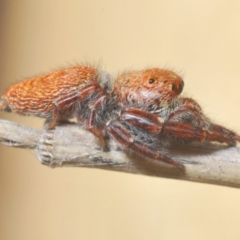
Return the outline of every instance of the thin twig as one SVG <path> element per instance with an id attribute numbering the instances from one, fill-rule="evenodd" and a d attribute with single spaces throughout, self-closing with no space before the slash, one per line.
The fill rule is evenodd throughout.
<path id="1" fill-rule="evenodd" d="M 54 167 L 65 166 L 98 168 L 139 174 L 185 180 L 199 182 L 235 187 L 240 187 L 240 148 L 236 147 L 228 147 L 224 145 L 217 145 L 208 143 L 204 144 L 192 144 L 185 147 L 175 146 L 170 150 L 168 155 L 180 162 L 184 165 L 184 172 L 170 166 L 151 159 L 143 159 L 142 157 L 131 155 L 119 149 L 118 145 L 113 141 L 109 142 L 110 151 L 106 152 L 101 150 L 96 139 L 91 133 L 86 131 L 76 124 L 69 124 L 56 127 L 56 129 L 49 131 L 45 130 L 41 131 L 34 129 L 12 122 L 4 120 L 0 120 L 0 142 L 5 145 L 13 147 L 18 147 L 36 149 L 38 158 L 40 162 L 48 166 Z"/>

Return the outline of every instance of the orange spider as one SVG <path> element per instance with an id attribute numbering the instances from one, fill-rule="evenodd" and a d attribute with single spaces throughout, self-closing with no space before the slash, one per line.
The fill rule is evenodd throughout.
<path id="1" fill-rule="evenodd" d="M 184 83 L 181 77 L 171 71 L 157 68 L 148 69 L 140 71 L 132 71 L 122 74 L 112 83 L 108 74 L 96 68 L 86 65 L 81 65 L 72 67 L 55 71 L 55 72 L 37 77 L 28 79 L 12 86 L 6 90 L 0 103 L 0 109 L 11 111 L 25 115 L 31 115 L 46 118 L 48 128 L 53 128 L 57 125 L 59 121 L 68 119 L 74 117 L 99 139 L 102 146 L 107 149 L 107 139 L 110 137 L 117 141 L 123 149 L 130 149 L 151 159 L 159 160 L 180 168 L 184 167 L 180 163 L 164 155 L 163 151 L 169 142 L 179 140 L 186 142 L 191 141 L 215 141 L 231 145 L 235 145 L 236 141 L 240 141 L 240 136 L 229 130 L 213 123 L 203 114 L 199 105 L 193 100 L 189 98 L 182 98 L 178 96 L 183 90 Z"/>

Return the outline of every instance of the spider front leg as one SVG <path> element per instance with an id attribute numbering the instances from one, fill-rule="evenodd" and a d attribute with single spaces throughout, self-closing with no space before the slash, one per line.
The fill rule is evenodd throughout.
<path id="1" fill-rule="evenodd" d="M 203 114 L 200 106 L 193 99 L 187 98 L 181 98 L 180 101 L 180 106 L 177 107 L 176 110 L 171 113 L 166 121 L 164 129 L 162 134 L 169 134 L 175 136 L 179 138 L 188 140 L 205 141 L 216 141 L 222 143 L 226 143 L 229 145 L 236 145 L 236 141 L 240 142 L 240 138 L 237 134 L 230 130 L 226 128 L 213 123 Z M 186 129 L 187 130 L 188 136 L 183 135 Z"/>
<path id="2" fill-rule="evenodd" d="M 189 140 L 194 140 L 201 141 L 205 140 L 206 135 L 206 131 L 203 130 L 205 129 L 195 127 L 189 124 L 184 123 L 180 122 L 165 122 L 162 118 L 155 114 L 150 113 L 144 110 L 133 108 L 129 108 L 124 110 L 123 110 L 120 115 L 120 119 L 129 123 L 134 126 L 146 131 L 148 133 L 152 134 L 156 134 L 160 136 L 169 136 L 182 139 Z"/>
<path id="3" fill-rule="evenodd" d="M 106 126 L 106 130 L 108 134 L 109 134 L 118 142 L 122 145 L 127 148 L 129 148 L 139 153 L 148 158 L 161 161 L 171 165 L 180 169 L 183 169 L 183 165 L 180 163 L 162 154 L 157 150 L 153 149 L 145 144 L 135 140 L 134 139 L 128 131 L 117 121 L 110 121 Z"/>
<path id="4" fill-rule="evenodd" d="M 196 127 L 190 124 L 179 122 L 166 122 L 162 130 L 161 134 L 164 135 L 169 136 L 175 139 L 180 139 L 190 141 L 197 141 L 201 142 L 206 141 L 214 141 L 222 143 L 226 143 L 231 146 L 235 146 L 236 145 L 236 141 L 240 141 L 240 136 L 237 135 L 233 132 L 221 126 L 215 124 L 211 125 L 209 129 L 208 129 L 201 127 Z"/>
<path id="5" fill-rule="evenodd" d="M 119 115 L 119 119 L 122 121 L 125 121 L 135 126 L 147 131 L 151 133 L 160 133 L 162 129 L 164 121 L 162 118 L 155 114 L 150 113 L 147 111 L 141 109 L 135 108 L 126 108 L 121 111 Z"/>
<path id="6" fill-rule="evenodd" d="M 186 121 L 184 113 L 182 109 L 177 110 L 170 116 L 174 116 L 165 121 L 157 115 L 153 114 L 141 109 L 130 108 L 122 111 L 120 118 L 122 121 L 126 121 L 131 124 L 144 130 L 152 134 L 159 134 L 163 136 L 169 136 L 173 138 L 191 141 L 215 141 L 231 145 L 235 145 L 236 141 L 240 141 L 240 137 L 233 132 L 225 128 L 215 124 L 210 123 L 205 116 L 201 112 L 197 112 L 195 108 L 192 114 L 197 117 L 199 115 L 199 119 L 190 118 L 192 124 L 183 122 Z M 191 104 L 188 109 L 188 113 L 187 117 L 191 116 Z M 200 126 L 194 126 L 198 124 Z"/>

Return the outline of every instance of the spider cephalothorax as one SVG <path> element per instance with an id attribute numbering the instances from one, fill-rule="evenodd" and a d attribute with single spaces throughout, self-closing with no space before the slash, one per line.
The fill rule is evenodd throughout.
<path id="1" fill-rule="evenodd" d="M 120 75 L 113 83 L 112 92 L 116 97 L 117 101 L 122 103 L 123 106 L 144 106 L 148 109 L 153 108 L 159 109 L 159 106 L 169 105 L 176 96 L 181 93 L 183 88 L 184 84 L 183 80 L 178 75 L 171 71 L 166 70 L 157 68 L 148 69 L 141 71 L 134 71 Z"/>

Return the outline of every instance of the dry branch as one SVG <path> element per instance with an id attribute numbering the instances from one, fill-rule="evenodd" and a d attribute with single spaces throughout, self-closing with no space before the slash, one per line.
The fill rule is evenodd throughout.
<path id="1" fill-rule="evenodd" d="M 62 166 L 83 167 L 98 168 L 146 175 L 200 182 L 236 187 L 240 187 L 240 148 L 236 147 L 227 147 L 223 145 L 205 144 L 195 144 L 185 147 L 174 146 L 169 152 L 169 156 L 181 162 L 184 166 L 184 171 L 180 171 L 167 165 L 157 161 L 144 159 L 138 156 L 134 156 L 127 154 L 119 149 L 117 145 L 114 141 L 110 141 L 110 152 L 105 152 L 101 150 L 95 137 L 90 133 L 84 130 L 76 124 L 70 124 L 59 126 L 54 130 L 50 131 L 45 130 L 41 131 L 11 122 L 4 120 L 0 120 L 0 142 L 5 145 L 13 147 L 18 147 L 36 149 L 38 158 L 40 162 L 46 165 L 55 167 Z"/>

